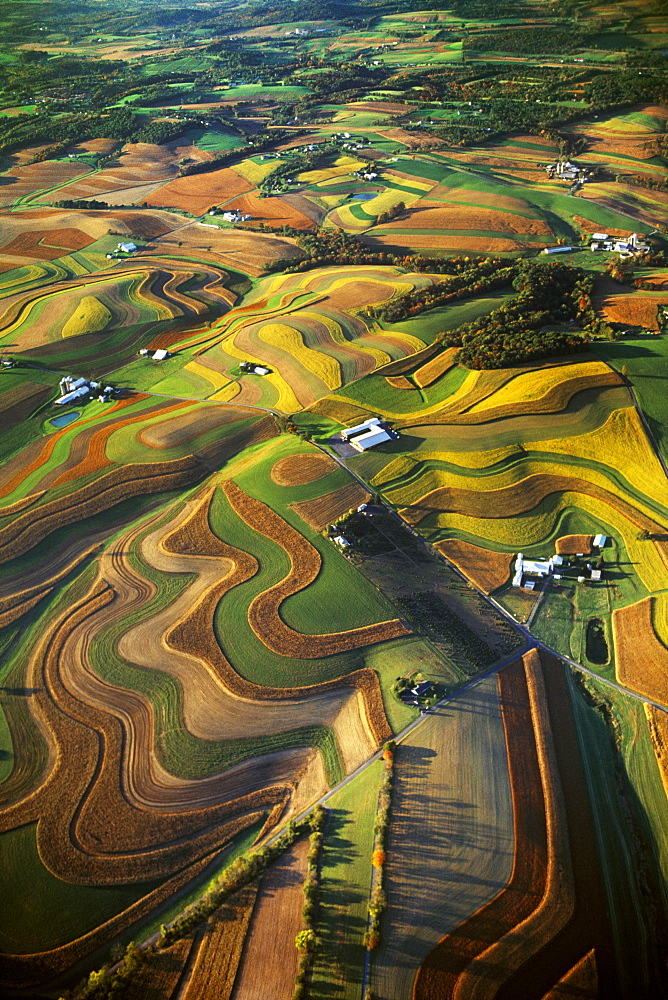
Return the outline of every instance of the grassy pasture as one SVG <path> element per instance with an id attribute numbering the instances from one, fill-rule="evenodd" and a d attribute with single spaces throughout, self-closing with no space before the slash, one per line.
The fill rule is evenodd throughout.
<path id="1" fill-rule="evenodd" d="M 152 882 L 130 886 L 96 887 L 69 884 L 52 875 L 43 865 L 38 855 L 35 837 L 35 824 L 29 825 L 0 834 L 0 885 L 4 907 L 11 908 L 12 920 L 3 920 L 0 938 L 0 951 L 21 954 L 43 951 L 60 946 L 87 932 L 133 903 L 147 893 L 158 887 L 158 883 Z"/>
<path id="2" fill-rule="evenodd" d="M 330 815 L 325 834 L 321 866 L 321 891 L 318 915 L 319 946 L 316 953 L 311 990 L 312 997 L 322 1000 L 327 997 L 343 1000 L 358 1000 L 362 982 L 365 953 L 363 943 L 371 881 L 371 857 L 374 837 L 373 830 L 382 763 L 376 762 L 328 801 Z"/>

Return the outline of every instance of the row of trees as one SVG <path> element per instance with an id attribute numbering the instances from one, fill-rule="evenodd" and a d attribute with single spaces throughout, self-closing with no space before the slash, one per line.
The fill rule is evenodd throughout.
<path id="1" fill-rule="evenodd" d="M 368 951 L 374 950 L 380 943 L 382 915 L 386 907 L 386 896 L 384 888 L 384 868 L 386 860 L 386 842 L 390 823 L 394 774 L 394 756 L 396 745 L 392 739 L 384 744 L 382 758 L 384 766 L 379 793 L 374 829 L 374 847 L 372 856 L 373 884 L 368 910 L 368 921 L 364 942 Z"/>
<path id="2" fill-rule="evenodd" d="M 473 261 L 446 280 L 424 288 L 414 290 L 383 306 L 368 310 L 368 314 L 387 322 L 398 322 L 418 315 L 432 308 L 441 307 L 458 300 L 475 297 L 489 291 L 507 286 L 518 273 L 518 266 L 498 258 L 487 258 L 480 261 Z"/>

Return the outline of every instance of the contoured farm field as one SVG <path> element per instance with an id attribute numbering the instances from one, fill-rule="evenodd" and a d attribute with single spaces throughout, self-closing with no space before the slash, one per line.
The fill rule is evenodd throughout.
<path id="1" fill-rule="evenodd" d="M 256 998 L 372 1000 L 578 995 L 652 1000 L 665 993 L 667 654 L 668 489 L 665 462 L 666 201 L 666 17 L 644 0 L 616 7 L 455 0 L 448 10 L 404 11 L 384 0 L 272 8 L 252 1 L 204 6 L 53 2 L 48 8 L 0 2 L 0 850 L 0 986 L 13 998 Z"/>

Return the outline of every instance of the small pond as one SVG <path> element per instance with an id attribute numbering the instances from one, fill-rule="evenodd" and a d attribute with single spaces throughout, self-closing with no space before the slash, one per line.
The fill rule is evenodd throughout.
<path id="1" fill-rule="evenodd" d="M 51 425 L 57 428 L 61 428 L 68 425 L 80 416 L 80 411 L 71 411 L 59 415 L 50 420 Z"/>
<path id="2" fill-rule="evenodd" d="M 353 194 L 353 199 L 358 200 L 366 201 L 371 200 L 377 196 L 377 192 L 361 192 Z"/>
<path id="3" fill-rule="evenodd" d="M 594 664 L 599 665 L 604 665 L 608 663 L 609 657 L 609 652 L 604 623 L 600 618 L 593 618 L 588 623 L 586 631 L 586 654 L 589 661 Z"/>

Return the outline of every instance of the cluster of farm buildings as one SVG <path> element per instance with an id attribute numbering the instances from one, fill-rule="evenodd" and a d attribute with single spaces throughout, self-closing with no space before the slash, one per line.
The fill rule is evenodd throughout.
<path id="1" fill-rule="evenodd" d="M 602 580 L 602 570 L 596 567 L 592 561 L 583 566 L 577 563 L 573 567 L 570 558 L 557 554 L 547 559 L 526 559 L 520 551 L 515 560 L 512 585 L 527 590 L 534 590 L 540 579 L 551 578 L 559 581 L 566 573 L 569 577 L 576 573 L 578 582 L 583 583 L 587 580 L 597 582 Z M 608 537 L 600 533 L 594 536 L 592 544 L 593 548 L 600 550 L 605 547 Z M 574 554 L 578 560 L 585 556 L 584 552 Z"/>
<path id="2" fill-rule="evenodd" d="M 82 377 L 64 376 L 59 383 L 61 396 L 53 402 L 58 405 L 69 405 L 75 402 L 90 398 L 96 395 L 100 402 L 107 402 L 117 391 L 113 386 L 102 386 L 98 381 L 92 381 Z"/>

